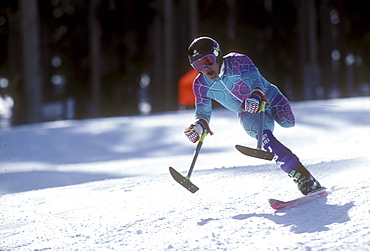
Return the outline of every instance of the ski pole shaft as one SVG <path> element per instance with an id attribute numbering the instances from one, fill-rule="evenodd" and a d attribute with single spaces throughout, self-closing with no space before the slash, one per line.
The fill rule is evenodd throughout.
<path id="1" fill-rule="evenodd" d="M 204 131 L 199 140 L 193 155 L 193 159 L 189 170 L 187 175 L 187 179 L 188 177 L 189 179 L 192 173 L 198 156 L 201 148 L 203 144 L 204 139 L 207 134 L 207 133 L 208 132 Z"/>
<path id="2" fill-rule="evenodd" d="M 258 131 L 258 135 L 257 140 L 258 140 L 257 145 L 257 149 L 262 149 L 262 139 L 263 133 L 264 117 L 266 101 L 262 101 L 259 112 L 260 114 L 260 118 Z"/>

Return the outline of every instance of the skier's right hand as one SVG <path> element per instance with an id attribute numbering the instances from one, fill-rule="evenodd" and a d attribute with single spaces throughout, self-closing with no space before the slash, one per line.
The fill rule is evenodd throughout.
<path id="1" fill-rule="evenodd" d="M 213 135 L 213 132 L 211 131 L 207 121 L 203 119 L 199 119 L 185 129 L 184 132 L 185 136 L 187 136 L 190 141 L 190 142 L 195 143 L 199 140 L 204 131 Z"/>

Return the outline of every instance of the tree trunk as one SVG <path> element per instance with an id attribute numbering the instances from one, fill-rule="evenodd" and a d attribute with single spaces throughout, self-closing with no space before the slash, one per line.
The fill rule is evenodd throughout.
<path id="1" fill-rule="evenodd" d="M 20 6 L 21 20 L 23 59 L 23 80 L 25 104 L 25 123 L 36 123 L 41 121 L 41 102 L 42 98 L 41 89 L 42 83 L 40 63 L 40 50 L 39 17 L 38 0 L 20 0 L 19 2 Z"/>
<path id="2" fill-rule="evenodd" d="M 174 28 L 173 7 L 173 0 L 163 0 L 164 22 L 164 68 L 165 66 L 164 73 L 164 84 L 165 82 L 164 98 L 167 110 L 172 110 L 170 109 L 176 107 L 177 103 L 177 93 L 175 90 L 177 83 L 174 78 L 174 58 L 173 53 L 174 49 L 173 26 Z"/>
<path id="3" fill-rule="evenodd" d="M 101 66 L 99 65 L 101 61 L 100 49 L 100 45 L 101 29 L 98 21 L 96 16 L 96 12 L 99 0 L 90 0 L 89 3 L 89 16 L 88 20 L 89 30 L 89 47 L 90 69 L 90 80 L 92 96 L 92 108 L 91 112 L 94 117 L 99 117 L 100 113 L 100 92 L 101 72 L 100 70 Z"/>

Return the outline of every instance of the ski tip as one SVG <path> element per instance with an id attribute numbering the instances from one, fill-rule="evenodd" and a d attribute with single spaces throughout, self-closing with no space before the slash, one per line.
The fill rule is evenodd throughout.
<path id="1" fill-rule="evenodd" d="M 271 208 L 277 211 L 278 209 L 279 211 L 281 204 L 283 202 L 275 199 L 268 199 L 269 204 Z"/>
<path id="2" fill-rule="evenodd" d="M 271 207 L 272 203 L 273 205 L 275 201 L 276 203 L 276 199 L 268 199 L 268 201 Z"/>

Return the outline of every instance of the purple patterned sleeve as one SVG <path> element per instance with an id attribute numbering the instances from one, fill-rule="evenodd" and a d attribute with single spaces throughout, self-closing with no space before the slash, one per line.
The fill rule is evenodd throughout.
<path id="1" fill-rule="evenodd" d="M 212 111 L 212 102 L 211 98 L 207 97 L 208 87 L 204 78 L 204 76 L 200 75 L 195 79 L 193 87 L 196 101 L 196 108 L 195 115 L 196 119 L 204 119 L 208 122 L 210 122 L 211 115 Z"/>
<path id="2" fill-rule="evenodd" d="M 233 70 L 238 68 L 239 73 L 242 77 L 243 81 L 247 84 L 250 90 L 251 91 L 252 91 L 257 88 L 259 88 L 264 92 L 270 87 L 270 83 L 262 76 L 257 68 L 249 57 L 244 55 L 236 54 L 238 59 L 234 61 L 234 65 L 236 62 L 238 65 L 233 66 Z"/>

